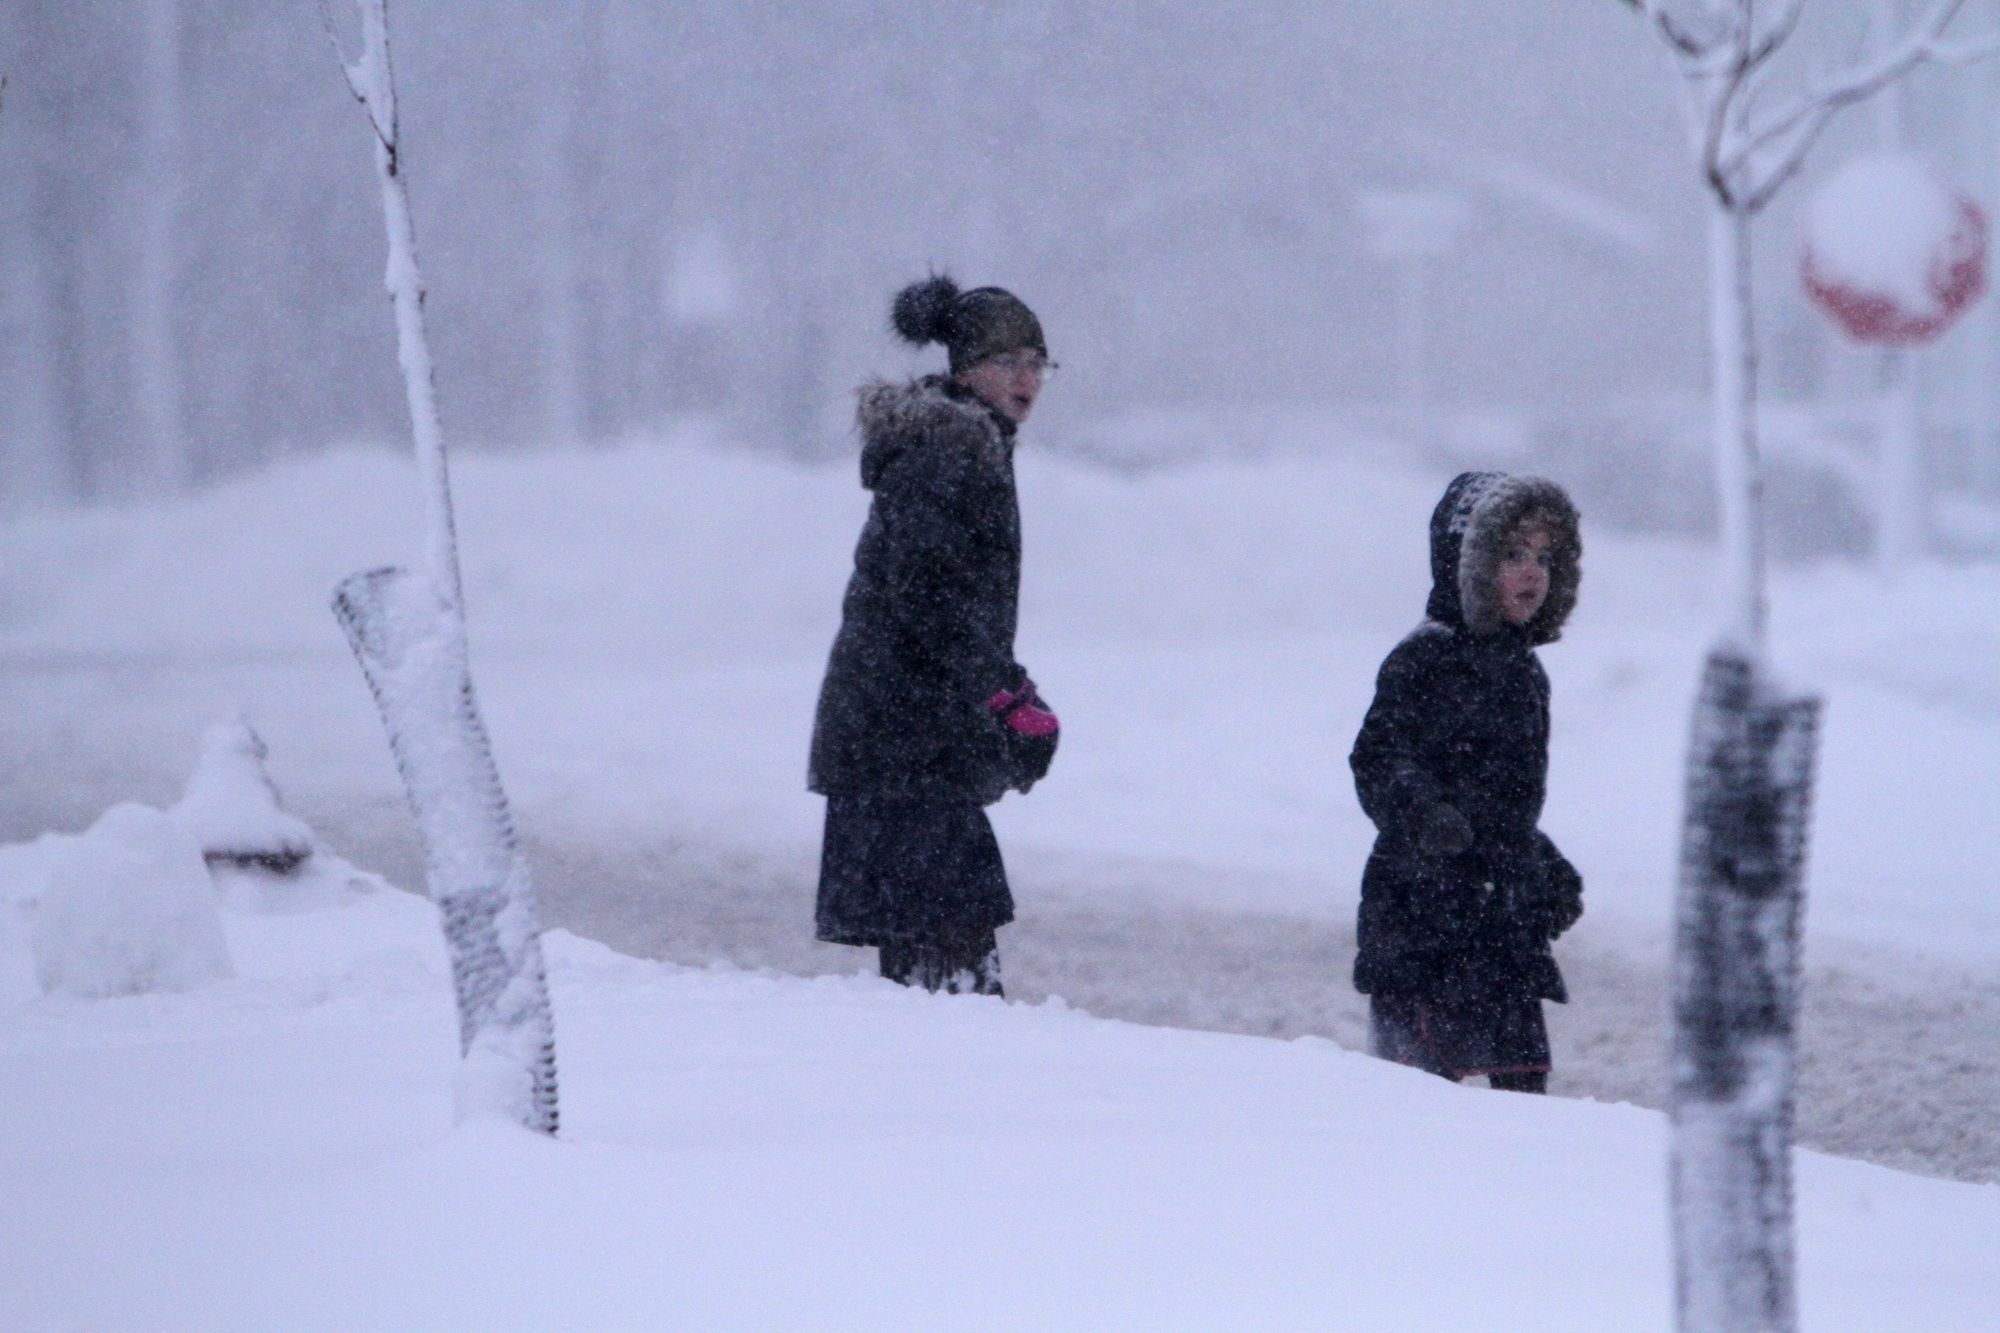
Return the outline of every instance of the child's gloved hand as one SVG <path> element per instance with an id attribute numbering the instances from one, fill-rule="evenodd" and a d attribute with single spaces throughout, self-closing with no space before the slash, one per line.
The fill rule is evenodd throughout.
<path id="1" fill-rule="evenodd" d="M 1454 856 L 1469 850 L 1473 840 L 1473 830 L 1466 815 L 1451 803 L 1439 802 L 1426 811 L 1418 832 L 1418 850 L 1423 856 L 1437 858 Z"/>
<path id="2" fill-rule="evenodd" d="M 1548 865 L 1539 907 L 1548 938 L 1554 940 L 1573 926 L 1583 913 L 1583 883 L 1580 875 L 1569 862 L 1558 854 Z"/>

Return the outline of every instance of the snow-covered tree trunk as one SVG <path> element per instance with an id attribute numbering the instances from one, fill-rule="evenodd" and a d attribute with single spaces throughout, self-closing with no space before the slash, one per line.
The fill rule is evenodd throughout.
<path id="1" fill-rule="evenodd" d="M 1791 1171 L 1793 1061 L 1805 850 L 1819 702 L 1782 696 L 1749 656 L 1724 649 L 1709 657 L 1696 710 L 1689 765 L 1676 928 L 1672 1102 L 1672 1180 L 1678 1322 L 1684 1333 L 1791 1333 L 1796 1327 Z"/>
<path id="2" fill-rule="evenodd" d="M 546 985 L 532 886 L 474 695 L 462 622 L 440 609 L 428 580 L 400 569 L 381 569 L 349 577 L 336 592 L 335 609 L 376 698 L 425 850 L 428 891 L 441 910 L 458 1004 L 463 1065 L 459 1080 L 459 1116 L 497 1114 L 548 1134 L 557 1131 L 557 1107 L 552 1015 Z"/>
<path id="3" fill-rule="evenodd" d="M 1755 336 L 1749 216 L 1712 198 L 1708 210 L 1712 439 L 1717 472 L 1726 611 L 1725 638 L 1747 649 L 1762 644 L 1765 619 L 1765 546 L 1762 509 L 1762 468 L 1757 429 L 1757 352 Z"/>
<path id="4" fill-rule="evenodd" d="M 1757 367 L 1750 239 L 1753 220 L 1799 170 L 1817 136 L 1838 110 L 1882 92 L 1917 64 L 1979 58 L 2000 49 L 2000 42 L 1948 45 L 1943 35 L 1966 0 L 1929 0 L 1921 17 L 1890 39 L 1892 7 L 1878 2 L 1875 54 L 1788 100 L 1773 99 L 1771 63 L 1799 28 L 1807 0 L 1623 0 L 1647 19 L 1671 53 L 1708 209 L 1711 385 L 1726 606 L 1725 630 L 1708 663 L 1693 719 L 1677 919 L 1672 1154 L 1678 1321 L 1682 1333 L 1790 1333 L 1796 1326 L 1789 1150 L 1802 879 L 1818 702 L 1782 696 L 1763 665 L 1766 607 L 1761 465 L 1757 434 Z"/>
<path id="5" fill-rule="evenodd" d="M 532 888 L 473 692 L 446 457 L 423 315 L 423 290 L 399 146 L 385 0 L 358 0 L 364 52 L 344 71 L 372 126 L 389 253 L 385 282 L 392 302 L 424 503 L 426 565 L 419 573 L 386 568 L 350 577 L 335 593 L 335 610 L 375 694 L 425 849 L 429 892 L 441 911 L 458 1002 L 463 1060 L 459 1083 L 459 1116 L 499 1115 L 550 1135 L 558 1127 L 553 1029 Z"/>
<path id="6" fill-rule="evenodd" d="M 1927 533 L 1917 359 L 1912 351 L 1892 348 L 1881 353 L 1882 371 L 1877 407 L 1878 429 L 1875 553 L 1878 569 L 1892 579 L 1923 553 Z"/>
<path id="7" fill-rule="evenodd" d="M 137 405 L 144 435 L 144 456 L 134 480 L 142 489 L 171 493 L 185 486 L 189 472 L 182 421 L 183 400 L 176 321 L 182 162 L 180 0 L 146 0 L 144 43 L 144 168 L 139 177 L 141 225 L 139 271 L 132 326 Z"/>
<path id="8" fill-rule="evenodd" d="M 582 23 L 573 3 L 549 4 L 536 0 L 532 3 L 533 21 L 548 39 L 539 45 L 532 160 L 538 325 L 542 386 L 543 428 L 549 444 L 570 445 L 584 440 L 589 428 L 584 372 L 582 304 L 576 256 L 577 236 L 571 149 L 578 93 L 576 84 Z"/>

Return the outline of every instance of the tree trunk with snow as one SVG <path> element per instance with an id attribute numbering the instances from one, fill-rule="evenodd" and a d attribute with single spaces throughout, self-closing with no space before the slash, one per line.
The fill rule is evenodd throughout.
<path id="1" fill-rule="evenodd" d="M 424 845 L 429 892 L 441 910 L 458 1003 L 463 1061 L 458 1084 L 460 1117 L 497 1114 L 544 1133 L 556 1133 L 557 1111 L 552 1021 L 531 883 L 473 691 L 446 458 L 423 315 L 424 296 L 400 155 L 385 0 L 358 0 L 364 41 L 362 56 L 344 72 L 372 127 L 389 251 L 386 283 L 392 302 L 424 502 L 426 562 L 420 573 L 387 568 L 352 576 L 336 591 L 335 610 L 374 692 Z"/>
<path id="2" fill-rule="evenodd" d="M 1884 30 L 1871 57 L 1794 97 L 1773 97 L 1771 63 L 1798 28 L 1806 0 L 1721 0 L 1695 7 L 1662 0 L 1623 0 L 1646 18 L 1667 45 L 1680 84 L 1697 168 L 1708 196 L 1711 386 L 1726 607 L 1725 633 L 1709 660 L 1694 714 L 1684 819 L 1676 949 L 1672 1175 L 1678 1323 L 1682 1333 L 1790 1333 L 1796 1326 L 1790 1171 L 1794 1035 L 1803 865 L 1818 702 L 1779 697 L 1762 668 L 1766 605 L 1761 463 L 1757 434 L 1757 362 L 1750 240 L 1753 220 L 1798 171 L 1813 143 L 1837 110 L 1880 93 L 1916 65 L 1990 56 L 2000 41 L 1952 46 L 1943 35 L 1966 0 L 1936 0 L 1892 41 Z"/>
<path id="3" fill-rule="evenodd" d="M 349 577 L 336 593 L 335 609 L 375 696 L 425 849 L 428 891 L 441 910 L 458 1006 L 463 1063 L 458 1086 L 460 1116 L 495 1113 L 550 1135 L 557 1129 L 557 1095 L 552 1022 L 531 882 L 474 695 L 462 622 L 441 610 L 426 579 L 400 569 L 381 569 Z"/>
<path id="4" fill-rule="evenodd" d="M 1882 574 L 1894 578 L 1925 551 L 1928 524 L 1923 481 L 1918 363 L 1912 351 L 1893 349 L 1881 353 L 1881 379 L 1877 409 L 1877 487 L 1875 553 L 1877 565 Z"/>
<path id="5" fill-rule="evenodd" d="M 1684 1333 L 1792 1333 L 1796 1319 L 1790 1155 L 1803 870 L 1819 705 L 1816 699 L 1787 698 L 1774 689 L 1755 657 L 1723 649 L 1708 659 L 1693 727 L 1677 908 L 1672 1073 L 1672 1181 L 1678 1323 Z"/>
<path id="6" fill-rule="evenodd" d="M 585 386 L 583 315 L 576 251 L 578 242 L 571 153 L 578 97 L 577 80 L 582 23 L 572 4 L 535 4 L 530 7 L 546 39 L 538 50 L 532 164 L 537 292 L 535 302 L 539 340 L 543 426 L 548 444 L 569 445 L 583 441 L 590 427 Z"/>
<path id="7" fill-rule="evenodd" d="M 1762 505 L 1762 468 L 1757 426 L 1757 352 L 1755 334 L 1749 216 L 1712 199 L 1708 212 L 1712 437 L 1720 504 L 1720 534 L 1724 577 L 1726 638 L 1747 648 L 1762 644 L 1765 621 L 1765 548 Z"/>
<path id="8" fill-rule="evenodd" d="M 137 405 L 144 438 L 143 457 L 132 481 L 143 491 L 170 493 L 185 487 L 189 471 L 182 420 L 183 396 L 176 325 L 182 160 L 180 0 L 146 0 L 144 43 L 144 168 L 138 180 L 142 218 L 140 263 L 132 326 Z"/>

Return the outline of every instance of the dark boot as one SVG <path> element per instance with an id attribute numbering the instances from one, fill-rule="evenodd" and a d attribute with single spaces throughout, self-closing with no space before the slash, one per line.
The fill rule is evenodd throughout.
<path id="1" fill-rule="evenodd" d="M 988 931 L 968 938 L 904 941 L 880 946 L 880 975 L 890 980 L 936 993 L 1004 996 L 995 933 Z"/>
<path id="2" fill-rule="evenodd" d="M 1547 1094 L 1548 1071 L 1519 1071 L 1515 1072 L 1498 1072 L 1488 1075 L 1491 1089 L 1536 1094 Z"/>

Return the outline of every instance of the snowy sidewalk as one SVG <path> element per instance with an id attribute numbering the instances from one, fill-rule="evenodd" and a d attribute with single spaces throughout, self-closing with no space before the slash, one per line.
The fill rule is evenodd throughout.
<path id="1" fill-rule="evenodd" d="M 1356 1051 L 1365 1045 L 1366 999 L 1352 991 L 1353 909 L 1315 913 L 1203 906 L 1217 896 L 1282 903 L 1304 897 L 1309 887 L 1248 869 L 1163 861 L 1008 853 L 1020 916 L 1000 937 L 1008 994 L 1034 1003 L 1054 994 L 1093 1014 L 1155 1025 L 1278 1037 L 1323 1036 Z M 1878 946 L 1811 940 L 1807 952 L 1798 1091 L 1800 1141 L 1828 1152 L 1963 1180 L 2000 1182 L 2000 969 L 1952 966 Z M 632 954 L 701 966 L 715 959 L 806 976 L 874 969 L 874 951 L 815 944 L 810 937 L 817 848 L 718 846 L 687 837 L 643 836 L 579 840 L 573 836 L 533 838 L 528 846 L 549 921 Z M 1589 914 L 1557 947 L 1574 1002 L 1547 1006 L 1556 1056 L 1555 1094 L 1665 1105 L 1668 947 L 1665 935 L 1612 915 Z M 376 841 L 355 854 L 367 863 L 414 874 L 414 849 Z"/>
<path id="2" fill-rule="evenodd" d="M 1133 1027 L 1050 1007 L 924 996 L 868 979 L 799 978 L 641 963 L 559 933 L 550 938 L 563 1083 L 564 1138 L 554 1144 L 497 1126 L 450 1129 L 451 1014 L 429 905 L 385 891 L 337 908 L 288 915 L 226 914 L 239 979 L 175 996 L 28 1003 L 14 1011 L 0 1048 L 0 1113 L 13 1130 L 0 1147 L 0 1248 L 10 1259 L 0 1326 L 27 1333 L 61 1330 L 868 1329 L 903 1326 L 916 1311 L 966 1329 L 1665 1329 L 1669 1323 L 1662 1119 L 1640 1109 L 1459 1089 L 1310 1040 L 1289 1042 Z M 1804 1315 L 1814 1333 L 1883 1328 L 1987 1329 L 2000 1298 L 2000 1189 L 1949 1184 L 1802 1153 L 1800 1165 Z"/>

